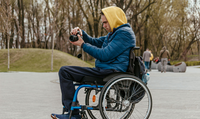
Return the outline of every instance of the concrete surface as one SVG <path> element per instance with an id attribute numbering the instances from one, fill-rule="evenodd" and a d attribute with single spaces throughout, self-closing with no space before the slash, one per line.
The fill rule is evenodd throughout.
<path id="1" fill-rule="evenodd" d="M 187 69 L 185 73 L 174 73 L 172 72 L 162 73 L 153 70 L 150 75 L 151 75 L 151 78 L 149 82 L 148 86 L 151 92 L 153 99 L 153 108 L 150 119 L 200 119 L 200 68 L 194 67 L 187 67 Z"/>
<path id="2" fill-rule="evenodd" d="M 58 77 L 57 73 L 41 73 L 19 72 L 10 72 L 6 73 L 0 73 L 0 119 L 50 119 L 50 113 L 62 113 L 61 96 L 60 89 L 58 81 Z M 153 98 L 153 107 L 150 119 L 200 119 L 200 68 L 194 67 L 187 67 L 186 73 L 172 73 L 174 72 L 161 73 L 156 70 L 152 70 L 150 73 L 151 78 L 148 84 L 150 90 Z M 80 103 L 84 101 L 83 96 L 79 94 Z"/>

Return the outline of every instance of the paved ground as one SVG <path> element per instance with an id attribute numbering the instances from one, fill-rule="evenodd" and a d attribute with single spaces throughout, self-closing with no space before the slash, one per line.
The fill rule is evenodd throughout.
<path id="1" fill-rule="evenodd" d="M 58 77 L 57 73 L 40 73 L 18 72 L 10 72 L 8 73 L 0 73 L 0 118 L 3 119 L 50 119 L 50 115 L 52 112 L 57 113 L 62 113 L 61 99 L 60 88 L 58 82 Z M 184 73 L 175 73 L 169 72 L 165 73 L 161 73 L 156 70 L 154 70 L 150 73 L 151 77 L 148 86 L 152 94 L 153 100 L 153 109 L 151 114 L 150 119 L 199 119 L 200 117 L 200 68 L 192 67 L 187 67 L 187 71 Z"/>

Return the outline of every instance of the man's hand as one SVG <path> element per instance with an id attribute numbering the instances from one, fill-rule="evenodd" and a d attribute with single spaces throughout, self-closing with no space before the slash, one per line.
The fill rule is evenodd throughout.
<path id="1" fill-rule="evenodd" d="M 76 35 L 79 30 L 81 37 L 82 35 L 82 30 L 78 27 L 74 27 L 76 28 L 72 29 L 70 33 L 72 34 L 70 35 Z"/>
<path id="2" fill-rule="evenodd" d="M 81 46 L 82 44 L 83 43 L 84 43 L 83 39 L 79 36 L 81 35 L 77 35 L 79 40 L 74 42 L 69 41 L 71 42 L 69 43 L 72 43 L 74 45 Z"/>
<path id="3" fill-rule="evenodd" d="M 74 29 L 72 29 L 72 31 L 71 31 L 71 35 L 77 35 L 79 40 L 78 41 L 72 42 L 70 41 L 70 43 L 72 43 L 73 45 L 76 45 L 76 46 L 81 46 L 83 42 L 84 43 L 83 39 L 81 37 L 82 36 L 82 30 L 79 27 L 75 27 Z M 79 34 L 77 35 L 78 30 L 80 32 L 80 35 Z M 81 35 L 81 36 L 80 36 Z"/>

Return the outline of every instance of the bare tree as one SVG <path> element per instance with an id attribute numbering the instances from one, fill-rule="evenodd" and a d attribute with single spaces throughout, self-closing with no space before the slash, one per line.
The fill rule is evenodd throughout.
<path id="1" fill-rule="evenodd" d="M 199 38 L 200 34 L 200 19 L 199 21 L 200 15 L 200 10 L 196 4 L 187 12 L 189 12 L 189 16 L 188 20 L 190 21 L 188 21 L 190 25 L 187 28 L 190 30 L 185 30 L 186 34 L 187 32 L 188 37 L 185 37 L 188 39 L 184 40 L 188 42 L 185 44 L 184 45 L 184 49 L 182 53 L 182 54 L 179 59 L 184 59 L 186 62 L 187 58 L 187 56 L 186 58 L 188 52 L 191 48 L 192 44 L 193 44 L 198 41 L 199 43 L 200 36 Z"/>
<path id="2" fill-rule="evenodd" d="M 129 7 L 129 4 L 124 6 L 128 6 L 123 9 L 126 10 L 127 18 L 128 16 L 128 21 L 131 25 L 137 37 L 137 43 L 140 47 L 140 54 L 141 56 L 143 52 L 148 46 L 148 44 L 149 40 L 148 40 L 150 36 L 149 35 L 149 21 L 152 11 L 153 13 L 152 6 L 157 2 L 154 0 L 134 0 Z"/>
<path id="3" fill-rule="evenodd" d="M 11 48 L 14 40 L 16 48 L 22 48 L 26 47 L 26 42 L 31 45 L 28 47 L 38 48 L 57 49 L 68 53 L 77 56 L 77 54 L 82 52 L 82 60 L 91 60 L 93 58 L 78 47 L 69 43 L 69 38 L 71 29 L 78 26 L 85 30 L 90 35 L 93 37 L 99 37 L 108 33 L 104 30 L 100 21 L 100 10 L 105 7 L 114 5 L 123 9 L 126 14 L 128 22 L 132 27 L 136 36 L 136 43 L 141 47 L 140 56 L 146 47 L 150 48 L 156 57 L 164 44 L 171 52 L 171 57 L 174 59 L 182 59 L 187 60 L 186 57 L 191 51 L 200 54 L 199 31 L 199 8 L 194 8 L 189 10 L 189 0 L 175 0 L 171 1 L 167 0 L 107 0 L 109 1 L 101 0 L 87 0 L 83 1 L 79 0 L 46 0 L 42 1 L 36 0 L 10 0 L 9 8 L 5 5 L 8 1 L 4 0 L 0 0 L 0 10 L 5 12 L 0 13 L 1 16 L 6 16 L 0 19 L 1 47 Z M 9 17 L 13 19 L 7 20 L 8 14 L 6 14 L 5 10 L 9 10 Z M 7 45 L 9 41 L 9 46 Z"/>
<path id="4" fill-rule="evenodd" d="M 4 0 L 0 3 L 5 7 L 2 7 L 2 9 L 0 9 L 1 14 L 0 15 L 1 17 L 0 18 L 3 23 L 4 26 L 4 30 L 7 37 L 6 42 L 7 40 L 8 55 L 8 71 L 10 68 L 10 55 L 9 46 L 10 38 L 11 32 L 10 34 L 11 30 L 11 23 L 13 19 L 12 18 L 12 14 L 11 16 L 12 12 L 12 5 L 10 1 L 11 0 Z"/>

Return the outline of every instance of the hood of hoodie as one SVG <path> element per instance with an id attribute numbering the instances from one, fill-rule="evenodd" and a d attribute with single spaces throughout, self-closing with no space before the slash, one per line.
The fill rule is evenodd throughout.
<path id="1" fill-rule="evenodd" d="M 112 6 L 110 7 L 109 7 L 102 9 L 102 11 L 104 14 L 109 23 L 111 30 L 113 33 L 113 29 L 118 27 L 122 25 L 127 23 L 127 19 L 125 14 L 123 10 L 121 8 L 113 6 Z"/>

